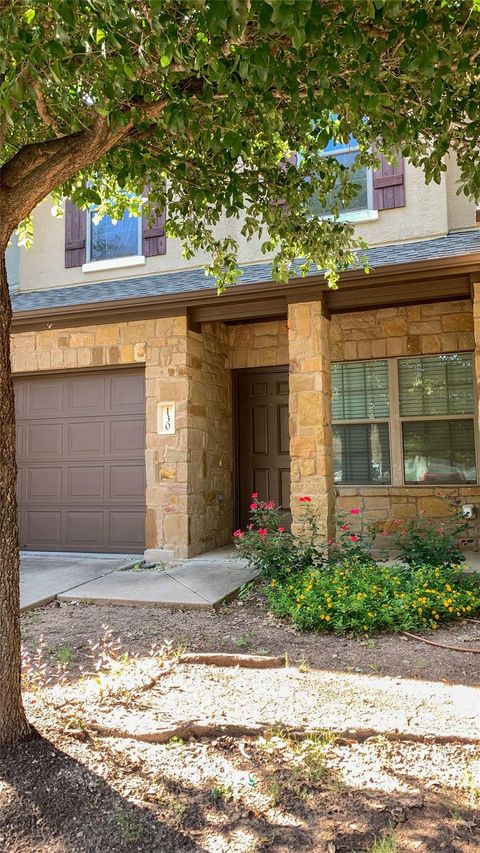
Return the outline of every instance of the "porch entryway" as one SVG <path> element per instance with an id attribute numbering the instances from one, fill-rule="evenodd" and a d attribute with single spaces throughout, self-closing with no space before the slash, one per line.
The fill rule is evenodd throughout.
<path id="1" fill-rule="evenodd" d="M 290 461 L 289 438 L 289 377 L 288 366 L 238 371 L 236 375 L 237 389 L 237 482 L 238 520 L 240 527 L 245 527 L 248 521 L 252 493 L 257 492 L 261 498 L 272 501 L 285 509 L 285 527 L 290 525 Z"/>

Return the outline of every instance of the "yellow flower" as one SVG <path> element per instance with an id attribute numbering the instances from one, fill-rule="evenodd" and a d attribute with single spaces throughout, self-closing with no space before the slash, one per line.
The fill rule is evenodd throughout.
<path id="1" fill-rule="evenodd" d="M 328 615 L 325 616 L 325 621 L 330 621 L 331 617 Z"/>

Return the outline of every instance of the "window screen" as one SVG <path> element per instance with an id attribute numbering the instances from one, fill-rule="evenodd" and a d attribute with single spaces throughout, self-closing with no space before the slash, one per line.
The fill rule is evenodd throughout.
<path id="1" fill-rule="evenodd" d="M 333 427 L 334 478 L 337 483 L 383 483 L 387 484 L 391 483 L 390 462 L 389 432 L 388 423 L 375 423 L 373 424 L 338 424 Z"/>
<path id="2" fill-rule="evenodd" d="M 473 370 L 471 353 L 455 353 L 422 358 L 402 359 L 398 362 L 400 413 L 401 417 L 413 417 L 468 414 L 473 412 Z"/>
<path id="3" fill-rule="evenodd" d="M 389 400 L 388 367 L 386 360 L 374 360 L 365 362 L 340 363 L 332 365 L 332 412 L 334 420 L 346 420 L 388 418 L 389 414 Z"/>
<path id="4" fill-rule="evenodd" d="M 131 215 L 126 211 L 120 220 L 114 223 L 108 215 L 103 216 L 98 223 L 95 223 L 95 213 L 91 212 L 91 237 L 90 260 L 93 261 L 118 258 L 139 254 L 139 218 Z"/>
<path id="5" fill-rule="evenodd" d="M 475 444 L 473 419 L 460 419 L 458 420 L 432 420 L 403 423 L 403 443 L 405 482 L 409 484 L 421 483 L 425 484 L 472 483 L 476 482 Z"/>

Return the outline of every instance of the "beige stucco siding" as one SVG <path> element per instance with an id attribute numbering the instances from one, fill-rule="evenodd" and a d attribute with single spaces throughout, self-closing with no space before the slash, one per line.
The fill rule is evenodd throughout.
<path id="1" fill-rule="evenodd" d="M 432 183 L 426 186 L 422 170 L 405 164 L 406 207 L 379 212 L 378 219 L 358 224 L 356 230 L 371 246 L 442 236 L 450 230 L 475 227 L 475 206 L 464 197 L 455 196 L 458 171 L 455 163 L 451 161 L 447 172 L 439 185 Z M 145 264 L 131 267 L 83 273 L 81 267 L 64 268 L 64 219 L 53 217 L 51 203 L 48 199 L 38 207 L 33 214 L 34 228 L 34 244 L 30 250 L 20 249 L 19 274 L 21 290 L 38 290 L 99 282 L 195 268 L 209 259 L 200 253 L 188 260 L 184 258 L 180 241 L 168 239 L 166 255 L 147 258 Z M 215 231 L 221 237 L 228 235 L 238 240 L 240 264 L 246 264 L 268 259 L 261 252 L 261 242 L 257 237 L 248 242 L 241 234 L 242 220 L 223 219 Z"/>

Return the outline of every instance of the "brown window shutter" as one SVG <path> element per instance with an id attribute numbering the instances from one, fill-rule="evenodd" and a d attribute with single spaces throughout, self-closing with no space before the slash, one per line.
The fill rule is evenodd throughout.
<path id="1" fill-rule="evenodd" d="M 396 164 L 390 164 L 382 154 L 379 169 L 373 171 L 373 208 L 377 210 L 391 209 L 405 206 L 404 162 L 402 155 L 398 154 Z"/>
<path id="2" fill-rule="evenodd" d="M 150 222 L 148 214 L 144 214 L 142 218 L 142 253 L 145 257 L 149 257 L 166 254 L 166 238 L 165 227 L 166 215 L 164 210 Z"/>
<path id="3" fill-rule="evenodd" d="M 80 266 L 86 262 L 86 234 L 87 212 L 78 208 L 72 203 L 70 199 L 67 199 L 65 205 L 65 268 Z"/>

